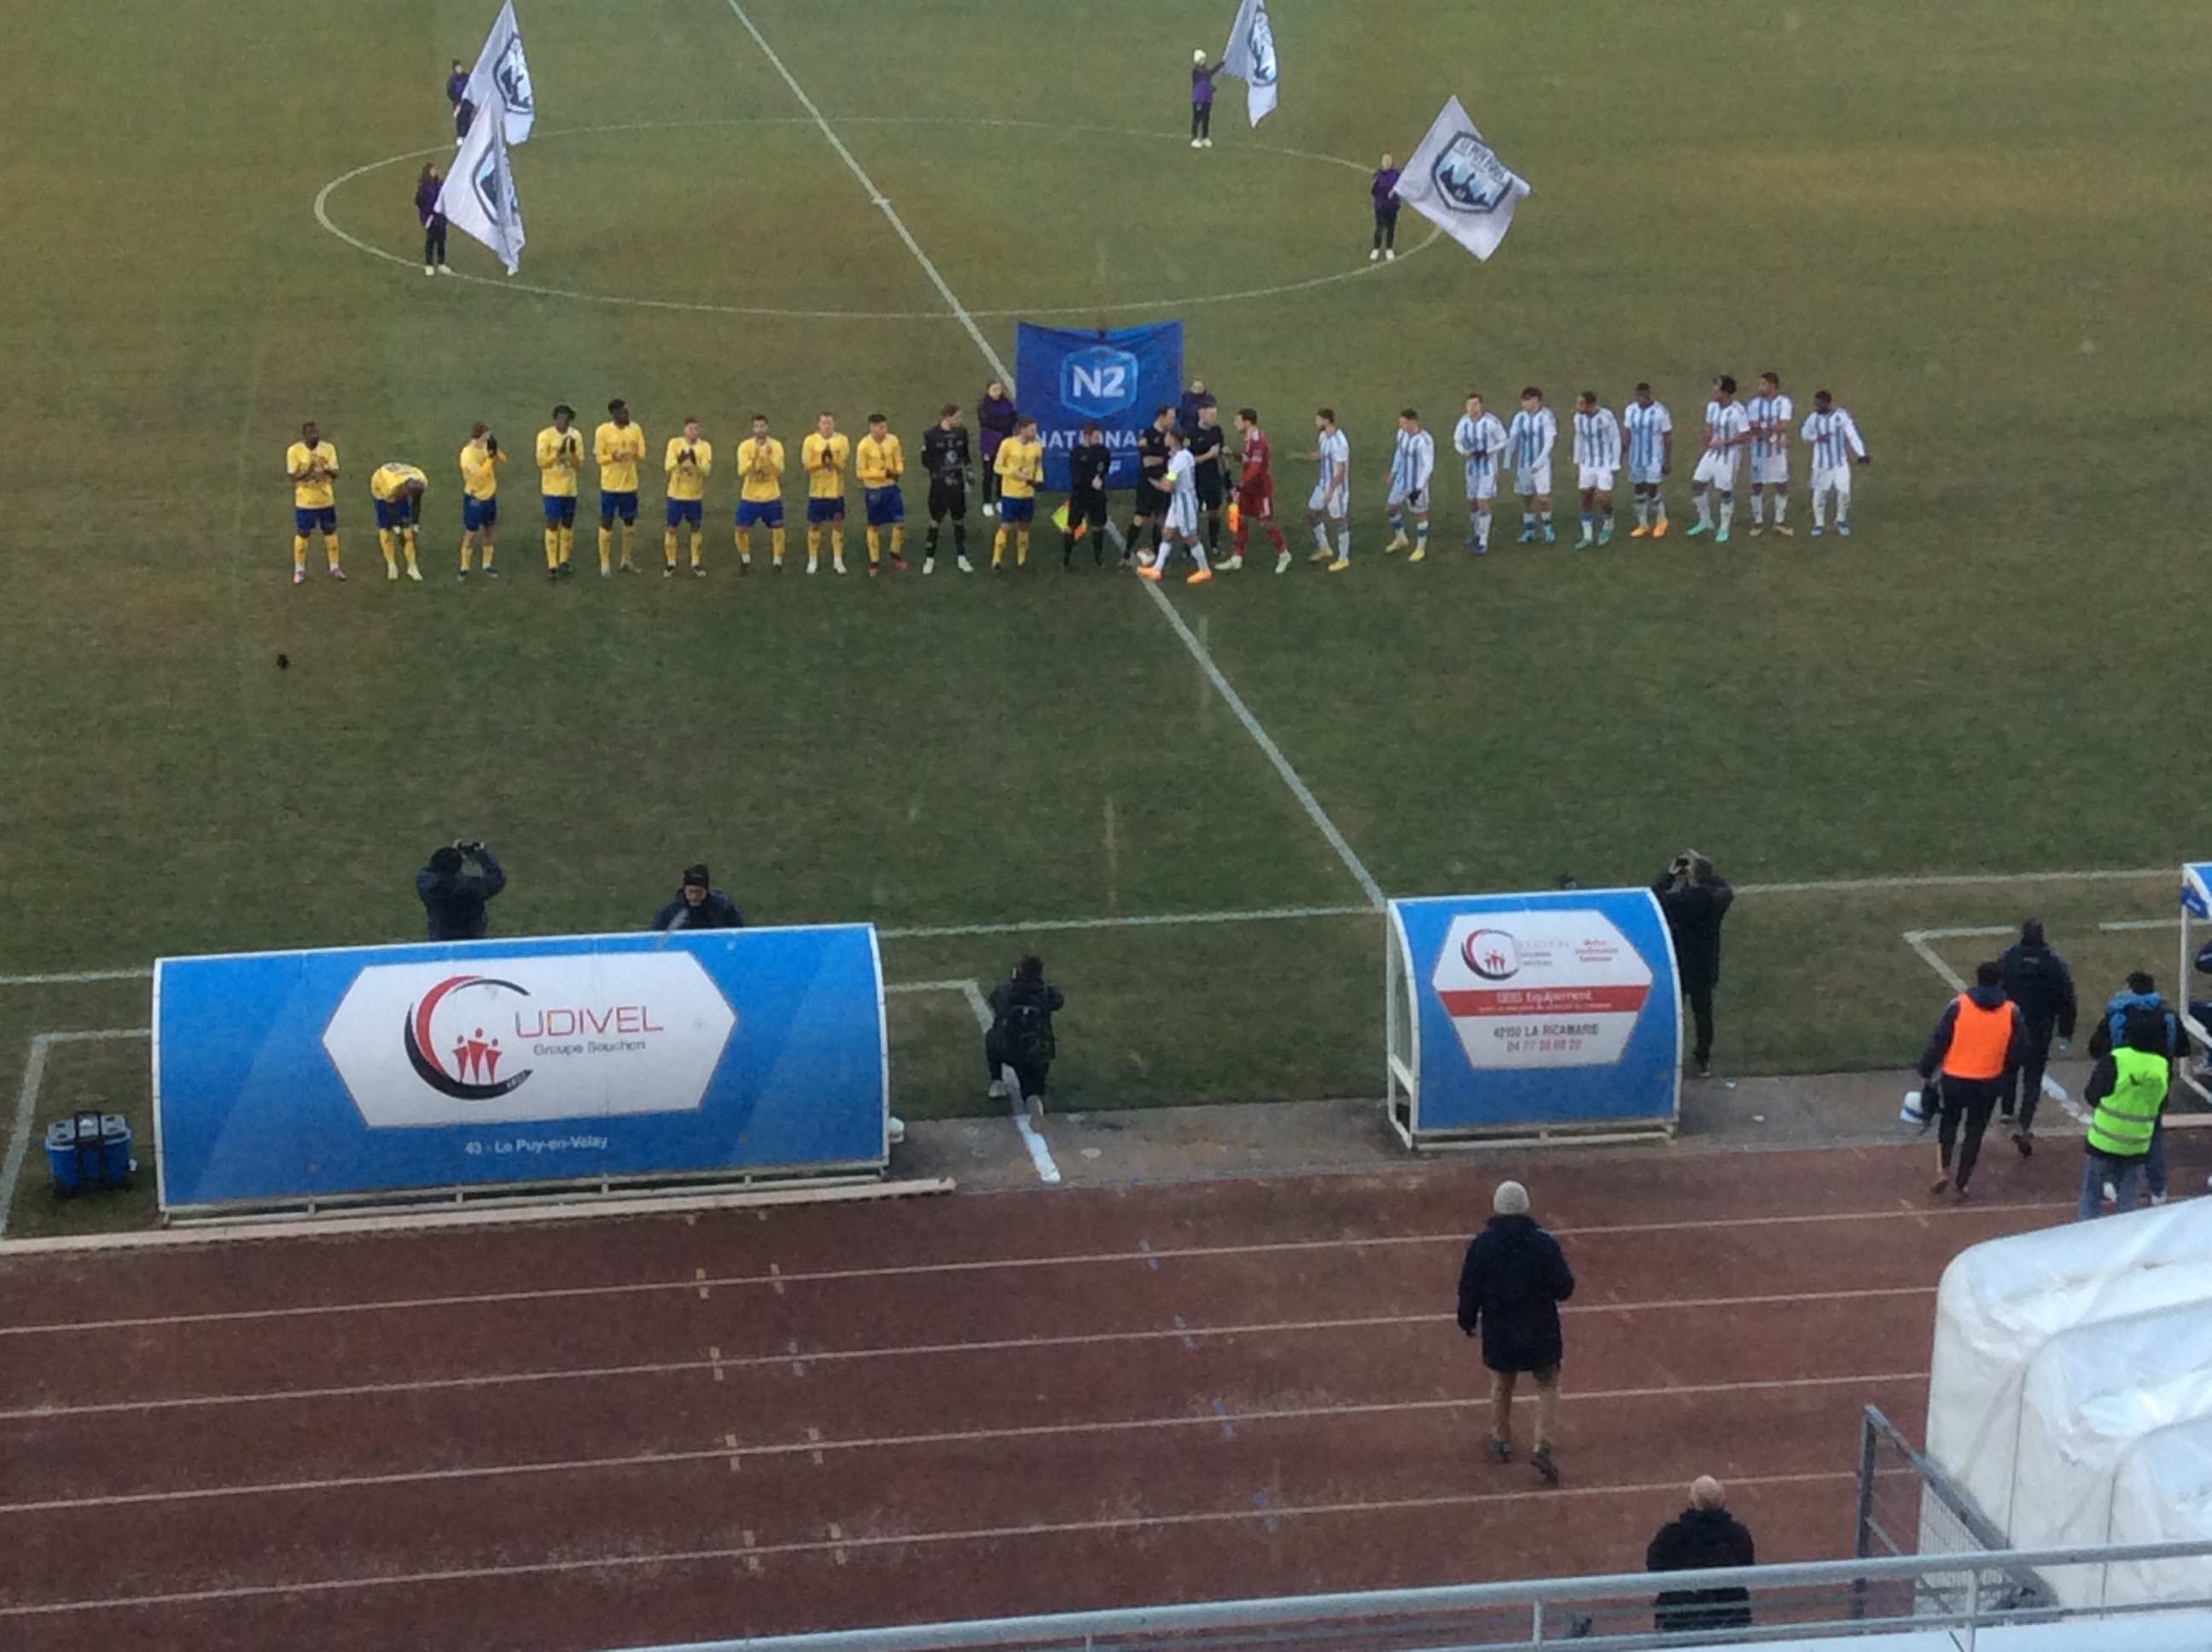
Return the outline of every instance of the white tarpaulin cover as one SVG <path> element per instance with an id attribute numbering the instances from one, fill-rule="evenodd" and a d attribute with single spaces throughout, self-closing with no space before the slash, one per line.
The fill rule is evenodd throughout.
<path id="1" fill-rule="evenodd" d="M 2212 1317 L 2212 1200 L 2198 1200 L 2085 1224 L 2074 1224 L 1977 1245 L 1959 1254 L 1946 1270 L 1939 1290 L 1929 1398 L 1927 1451 L 2002 1528 L 2012 1508 L 2024 1377 L 2033 1357 L 2054 1337 L 2079 1326 L 2194 1302 Z"/>
<path id="2" fill-rule="evenodd" d="M 2200 1300 L 2134 1315 L 2083 1323 L 2053 1338 L 2030 1362 L 2022 1389 L 2021 1419 L 2011 1507 L 1992 1511 L 2015 1546 L 2024 1548 L 2093 1546 L 2108 1541 L 2115 1478 L 2123 1462 L 2144 1436 L 2179 1423 L 2212 1416 L 2212 1300 Z M 2049 1577 L 2060 1600 L 2070 1605 L 2094 1604 L 2103 1594 L 2105 1582 L 2091 1568 L 2062 1568 Z"/>
<path id="3" fill-rule="evenodd" d="M 2113 1483 L 2109 1538 L 2115 1545 L 2212 1539 L 2212 1417 L 2203 1417 L 2161 1429 L 2138 1440 L 2122 1463 Z M 2114 1603 L 2201 1599 L 2212 1592 L 2212 1559 L 2186 1558 L 2111 1566 L 2105 1598 Z"/>

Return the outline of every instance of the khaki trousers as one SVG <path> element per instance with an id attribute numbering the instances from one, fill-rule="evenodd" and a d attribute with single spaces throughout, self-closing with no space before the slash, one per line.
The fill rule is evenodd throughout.
<path id="1" fill-rule="evenodd" d="M 1559 1399 L 1559 1370 L 1555 1366 L 1530 1373 L 1536 1392 L 1535 1449 L 1547 1450 L 1553 1445 Z M 1493 1439 L 1510 1442 L 1511 1410 L 1518 1374 L 1511 1371 L 1491 1372 L 1491 1435 Z"/>

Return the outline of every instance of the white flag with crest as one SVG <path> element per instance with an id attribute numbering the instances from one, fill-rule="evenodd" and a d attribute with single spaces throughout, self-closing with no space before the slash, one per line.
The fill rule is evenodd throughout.
<path id="1" fill-rule="evenodd" d="M 512 0 L 506 0 L 469 77 L 465 96 L 479 117 L 495 112 L 500 116 L 505 143 L 519 144 L 527 140 L 534 120 L 534 101 L 528 70 Z"/>
<path id="2" fill-rule="evenodd" d="M 1222 54 L 1221 72 L 1246 82 L 1249 122 L 1254 127 L 1277 106 L 1278 68 L 1275 47 L 1265 0 L 1243 0 L 1229 40 Z"/>
<path id="3" fill-rule="evenodd" d="M 1433 222 L 1480 258 L 1486 260 L 1495 252 L 1509 230 L 1516 204 L 1532 191 L 1529 184 L 1505 167 L 1481 137 L 1456 98 L 1451 98 L 1407 163 L 1394 191 L 1399 199 Z"/>
<path id="4" fill-rule="evenodd" d="M 453 227 L 491 248 L 510 276 L 516 274 L 525 235 L 512 176 L 501 121 L 481 118 L 472 123 L 439 194 L 438 209 Z"/>

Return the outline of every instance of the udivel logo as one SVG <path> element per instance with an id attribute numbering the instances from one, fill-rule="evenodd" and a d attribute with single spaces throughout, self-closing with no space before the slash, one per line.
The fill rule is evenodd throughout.
<path id="1" fill-rule="evenodd" d="M 321 1042 L 364 1121 L 370 1128 L 404 1128 L 693 1111 L 701 1106 L 737 1020 L 720 991 L 690 953 L 672 952 L 511 956 L 496 960 L 497 975 L 456 970 L 451 963 L 370 966 L 360 971 L 332 1015 Z"/>
<path id="2" fill-rule="evenodd" d="M 422 1080 L 442 1094 L 461 1100 L 483 1101 L 511 1093 L 532 1076 L 532 1069 L 523 1068 L 500 1080 L 496 1072 L 504 1056 L 496 1031 L 488 1038 L 482 1026 L 457 1036 L 450 1052 L 450 1068 L 442 1059 L 433 1028 L 440 1007 L 449 996 L 471 988 L 502 989 L 526 998 L 527 991 L 514 982 L 465 975 L 449 977 L 433 987 L 410 1011 L 404 1023 L 403 1042 L 408 1060 Z"/>

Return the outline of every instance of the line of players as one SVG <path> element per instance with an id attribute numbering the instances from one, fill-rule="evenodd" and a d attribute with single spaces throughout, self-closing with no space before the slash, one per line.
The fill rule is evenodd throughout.
<path id="1" fill-rule="evenodd" d="M 1274 520 L 1271 445 L 1251 407 L 1237 413 L 1237 477 L 1229 486 L 1217 409 L 1207 397 L 1187 424 L 1164 406 L 1139 438 L 1136 500 L 1121 561 L 1150 580 L 1162 579 L 1180 545 L 1194 564 L 1189 584 L 1212 579 L 1224 503 L 1234 543 L 1223 570 L 1240 571 L 1252 526 L 1267 532 L 1282 574 L 1292 557 Z M 845 477 L 854 474 L 862 486 L 869 574 L 904 568 L 903 447 L 878 413 L 856 444 L 823 411 L 799 447 L 806 496 L 806 572 L 817 573 L 825 539 L 836 574 L 845 572 Z M 1748 404 L 1737 403 L 1733 378 L 1717 380 L 1692 488 L 1698 519 L 1687 534 L 1729 539 L 1739 459 L 1750 448 L 1752 530 L 1761 534 L 1771 501 L 1777 532 L 1787 536 L 1791 403 L 1771 373 Z M 1618 419 L 1585 391 L 1572 425 L 1583 547 L 1612 539 L 1613 480 L 1626 460 L 1637 520 L 1630 537 L 1665 537 L 1670 526 L 1661 489 L 1674 461 L 1672 416 L 1643 383 Z M 1487 552 L 1501 470 L 1511 470 L 1522 511 L 1518 544 L 1556 543 L 1550 475 L 1559 424 L 1533 386 L 1508 427 L 1471 393 L 1452 440 L 1464 463 L 1473 554 Z M 647 459 L 647 439 L 618 398 L 592 436 L 599 483 L 599 571 L 636 572 L 637 468 Z M 770 568 L 781 572 L 787 553 L 781 486 L 787 452 L 763 414 L 733 456 L 741 486 L 733 525 L 741 574 L 750 568 L 754 529 L 766 532 Z M 965 501 L 974 472 L 967 430 L 949 403 L 921 443 L 930 516 L 921 571 L 933 573 L 943 525 L 951 521 L 958 570 L 969 574 Z M 572 408 L 560 404 L 536 440 L 548 578 L 568 577 L 584 450 Z M 293 582 L 304 583 L 310 535 L 322 536 L 330 576 L 343 580 L 335 501 L 337 455 L 311 421 L 285 457 L 294 495 Z M 703 578 L 703 495 L 715 454 L 693 417 L 665 444 L 663 574 L 673 578 L 686 529 L 691 573 Z M 998 495 L 991 566 L 1026 565 L 1043 459 L 1035 421 L 1021 417 L 991 462 Z M 1392 552 L 1426 557 L 1436 446 L 1411 408 L 1400 414 L 1385 497 Z M 1824 504 L 1833 498 L 1838 533 L 1849 535 L 1850 464 L 1871 462 L 1852 418 L 1822 390 L 1799 434 L 1813 450 L 1812 533 L 1824 531 Z M 1319 477 L 1307 504 L 1316 561 L 1339 573 L 1351 568 L 1348 440 L 1326 407 L 1315 415 Z M 376 467 L 369 483 L 388 580 L 421 579 L 416 539 L 428 478 L 417 466 L 395 460 Z M 458 578 L 468 578 L 473 554 L 494 579 L 499 471 L 507 456 L 481 422 L 459 452 L 464 523 Z M 1064 568 L 1085 536 L 1103 564 L 1111 454 L 1095 423 L 1070 453 L 1070 498 L 1058 514 Z"/>

